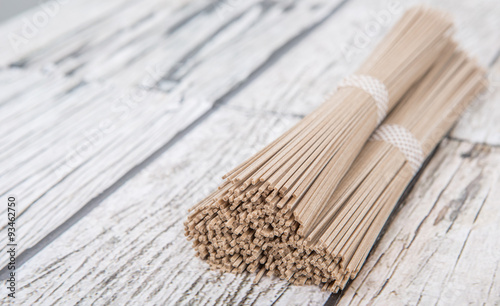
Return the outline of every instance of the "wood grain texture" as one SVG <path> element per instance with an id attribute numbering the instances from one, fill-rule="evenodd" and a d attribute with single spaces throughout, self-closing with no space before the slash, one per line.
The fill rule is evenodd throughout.
<path id="1" fill-rule="evenodd" d="M 194 251 L 183 235 L 183 223 L 187 215 L 187 209 L 217 186 L 220 181 L 219 177 L 228 169 L 283 132 L 299 119 L 269 114 L 257 116 L 226 108 L 222 108 L 192 133 L 131 180 L 93 211 L 21 268 L 19 272 L 23 276 L 19 285 L 19 296 L 16 301 L 22 304 L 72 304 L 80 302 L 84 304 L 157 304 L 162 305 L 185 304 L 270 304 L 275 301 L 279 305 L 322 304 L 329 294 L 314 287 L 289 287 L 286 282 L 268 278 L 256 286 L 252 284 L 253 276 L 248 274 L 236 276 L 209 271 L 207 265 L 194 256 Z M 232 131 L 232 141 L 228 141 L 228 131 Z M 260 133 L 251 133 L 259 128 Z"/>
<path id="2" fill-rule="evenodd" d="M 0 170 L 9 181 L 1 180 L 0 191 L 17 194 L 23 213 L 19 220 L 23 250 L 33 245 L 133 168 L 181 133 L 181 137 L 137 175 L 132 176 L 97 207 L 20 268 L 19 301 L 25 304 L 109 303 L 206 304 L 240 303 L 245 304 L 322 305 L 329 296 L 314 287 L 291 287 L 275 279 L 264 278 L 260 285 L 251 285 L 252 276 L 214 273 L 195 257 L 181 230 L 188 208 L 218 185 L 220 175 L 265 145 L 318 105 L 341 77 L 353 71 L 390 27 L 386 25 L 366 46 L 347 59 L 339 46 L 352 43 L 353 36 L 375 18 L 372 13 L 387 9 L 388 4 L 380 1 L 350 0 L 319 27 L 314 27 L 341 2 L 315 2 L 231 1 L 232 6 L 219 6 L 225 2 L 183 1 L 114 1 L 98 4 L 76 1 L 58 14 L 19 54 L 0 48 L 0 108 L 2 147 Z M 493 87 L 491 95 L 469 109 L 452 133 L 453 140 L 444 142 L 359 275 L 339 302 L 343 304 L 365 302 L 405 304 L 480 301 L 490 304 L 499 302 L 498 249 L 485 246 L 494 245 L 498 232 L 499 119 L 498 87 Z M 484 64 L 495 63 L 493 71 L 498 71 L 500 7 L 492 0 L 457 5 L 453 0 L 440 0 L 432 4 L 450 11 L 457 19 L 459 41 Z M 146 87 L 138 103 L 123 103 L 124 98 Z M 19 25 L 14 19 L 0 28 L 0 38 Z M 99 132 L 95 127 L 111 122 L 113 129 Z M 458 296 L 455 290 L 466 286 L 475 288 Z M 153 74 L 157 82 L 142 84 Z M 16 127 L 5 121 L 16 117 Z M 484 257 L 473 260 L 477 249 Z M 95 144 L 84 145 L 89 137 Z"/>
<path id="3" fill-rule="evenodd" d="M 46 71 L 35 65 L 30 67 L 29 55 L 25 59 L 26 67 L 1 70 L 7 80 L 11 74 L 17 76 L 3 86 L 13 92 L 3 97 L 4 119 L 15 116 L 20 129 L 11 126 L 7 120 L 2 121 L 4 138 L 1 164 L 2 174 L 11 177 L 0 185 L 1 194 L 16 194 L 21 197 L 18 220 L 23 227 L 19 238 L 25 242 L 19 247 L 21 252 L 35 244 L 82 207 L 155 152 L 168 144 L 170 140 L 223 100 L 226 96 L 252 80 L 254 73 L 267 69 L 267 65 L 287 51 L 288 43 L 319 22 L 340 3 L 325 1 L 323 10 L 311 10 L 306 3 L 285 10 L 284 5 L 245 2 L 231 8 L 221 16 L 217 9 L 207 9 L 199 19 L 195 18 L 176 29 L 180 34 L 184 25 L 188 28 L 181 38 L 195 31 L 199 37 L 181 42 L 172 37 L 172 49 L 180 54 L 162 53 L 162 59 L 172 56 L 173 60 L 165 67 L 158 57 L 140 70 L 136 67 L 130 71 L 136 79 L 142 73 L 139 84 L 127 86 L 111 80 L 88 81 L 58 68 Z M 109 22 L 114 25 L 114 31 L 120 32 L 122 19 L 113 17 Z M 156 81 L 166 78 L 172 88 L 156 88 Z M 113 54 L 114 48 L 104 49 L 97 47 L 88 52 L 108 51 Z M 279 31 L 279 37 L 267 28 L 274 23 Z M 130 12 L 126 9 L 117 11 L 127 17 Z M 1 220 L 2 234 L 6 231 L 5 220 Z M 192 22 L 204 32 L 189 27 Z M 247 47 L 253 44 L 261 46 L 256 50 Z M 135 41 L 132 36 L 131 41 L 141 47 L 142 41 Z M 139 54 L 141 58 L 150 59 L 149 54 Z M 180 72 L 175 82 L 169 79 Z M 127 75 L 124 68 L 118 75 Z M 24 90 L 29 83 L 33 90 Z M 2 267 L 7 259 L 0 258 Z M 59 58 L 56 63 L 65 61 Z M 163 31 L 171 29 L 168 25 Z"/>
<path id="4" fill-rule="evenodd" d="M 307 41 L 301 46 L 290 51 L 290 57 L 298 59 L 296 63 L 284 58 L 276 64 L 276 68 L 284 71 L 270 80 L 264 78 L 254 81 L 261 84 L 260 91 L 256 92 L 248 88 L 244 90 L 244 96 L 229 103 L 247 109 L 302 115 L 307 114 L 321 103 L 326 95 L 332 91 L 341 78 L 354 72 L 388 30 L 391 24 L 400 17 L 401 13 L 391 14 L 391 23 L 379 23 L 379 30 L 360 48 L 353 40 L 369 25 L 377 21 L 377 15 L 388 11 L 389 2 L 377 1 L 351 0 L 324 24 L 325 31 L 315 31 Z M 433 6 L 443 9 L 451 14 L 456 23 L 455 36 L 460 46 L 487 68 L 496 64 L 490 71 L 490 93 L 466 112 L 475 118 L 464 118 L 463 126 L 452 133 L 454 137 L 481 143 L 480 139 L 465 135 L 475 132 L 488 134 L 492 138 L 498 137 L 499 120 L 496 120 L 499 106 L 497 93 L 500 87 L 500 62 L 498 58 L 500 50 L 500 42 L 497 38 L 500 26 L 500 21 L 497 17 L 500 13 L 500 6 L 494 1 L 489 0 L 458 5 L 452 0 L 440 0 L 431 2 Z M 421 1 L 398 2 L 401 12 L 414 5 L 418 5 Z M 283 83 L 288 84 L 288 90 L 282 93 L 276 93 L 275 86 Z M 485 125 L 477 116 L 479 111 L 490 117 Z M 281 94 L 280 99 L 270 99 L 278 94 Z M 467 129 L 472 122 L 474 129 Z M 309 86 L 299 86 L 306 82 Z M 343 47 L 350 51 L 343 51 Z"/>
<path id="5" fill-rule="evenodd" d="M 445 141 L 426 169 L 406 201 L 402 205 L 358 276 L 344 293 L 338 305 L 360 304 L 381 305 L 456 305 L 479 304 L 497 305 L 500 301 L 500 275 L 498 271 L 500 264 L 500 248 L 497 242 L 500 232 L 498 225 L 500 221 L 499 199 L 500 193 L 500 149 L 463 142 Z"/>

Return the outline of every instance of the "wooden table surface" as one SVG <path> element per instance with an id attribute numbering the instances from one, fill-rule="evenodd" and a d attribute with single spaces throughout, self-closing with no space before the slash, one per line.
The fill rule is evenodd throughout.
<path id="1" fill-rule="evenodd" d="M 357 68 L 404 10 L 419 1 L 318 0 L 312 1 L 227 0 L 215 1 L 52 0 L 0 25 L 0 161 L 2 202 L 10 195 L 16 195 L 18 242 L 16 304 L 22 305 L 189 304 L 323 305 L 328 304 L 429 305 L 500 304 L 500 3 L 496 0 L 469 1 L 435 0 L 432 5 L 450 12 L 456 21 L 456 39 L 489 70 L 490 90 L 472 105 L 440 145 L 401 205 L 355 281 L 340 295 L 330 295 L 314 286 L 296 287 L 277 279 L 265 278 L 255 286 L 252 275 L 222 274 L 208 270 L 208 265 L 196 258 L 182 231 L 188 208 L 201 199 L 221 182 L 221 175 L 279 135 L 320 104 L 340 79 Z M 5 283 L 8 255 L 1 252 L 2 280 L 0 303 L 10 304 Z M 0 237 L 5 246 L 7 239 L 6 204 L 1 206 Z"/>

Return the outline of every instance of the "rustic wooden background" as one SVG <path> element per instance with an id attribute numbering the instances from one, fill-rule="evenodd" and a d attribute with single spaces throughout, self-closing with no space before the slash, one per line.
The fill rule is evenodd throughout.
<path id="1" fill-rule="evenodd" d="M 182 224 L 189 208 L 219 184 L 221 175 L 283 132 L 317 106 L 341 78 L 355 70 L 391 26 L 376 17 L 385 14 L 392 24 L 404 10 L 419 1 L 317 0 L 313 1 L 233 0 L 211 1 L 52 0 L 0 25 L 0 163 L 2 200 L 13 193 L 18 199 L 19 284 L 16 305 L 47 304 L 128 304 L 254 304 L 258 305 L 387 304 L 457 305 L 500 304 L 500 5 L 498 0 L 466 1 L 440 0 L 431 4 L 450 12 L 456 21 L 458 41 L 488 69 L 491 86 L 469 109 L 436 151 L 413 188 L 392 217 L 392 221 L 357 278 L 341 295 L 330 295 L 313 286 L 296 288 L 276 279 L 265 278 L 257 285 L 252 284 L 253 275 L 231 275 L 209 271 L 206 264 L 197 259 L 184 237 Z M 1 217 L 0 238 L 5 243 L 7 217 Z M 9 304 L 5 283 L 1 283 L 1 304 Z M 2 253 L 0 263 L 5 267 L 7 255 Z M 0 206 L 1 216 L 6 216 L 6 205 Z"/>

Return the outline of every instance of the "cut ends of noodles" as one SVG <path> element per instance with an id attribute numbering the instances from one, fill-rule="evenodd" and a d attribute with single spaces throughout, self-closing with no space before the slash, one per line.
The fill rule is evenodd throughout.
<path id="1" fill-rule="evenodd" d="M 334 92 L 329 99 L 284 134 L 224 176 L 224 181 L 218 189 L 192 208 L 185 224 L 185 234 L 192 242 L 197 255 L 214 269 L 235 273 L 249 272 L 256 273 L 255 281 L 273 275 L 297 285 L 318 285 L 325 290 L 336 292 L 344 288 L 350 279 L 354 279 L 362 267 L 373 245 L 399 199 L 421 164 L 451 127 L 462 111 L 486 86 L 484 71 L 459 48 L 451 37 L 452 23 L 447 15 L 429 8 L 420 7 L 409 10 L 380 43 L 356 73 Z"/>

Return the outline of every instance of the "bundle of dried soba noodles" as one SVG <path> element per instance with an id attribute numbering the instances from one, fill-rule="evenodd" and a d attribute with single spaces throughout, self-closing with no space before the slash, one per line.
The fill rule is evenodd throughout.
<path id="1" fill-rule="evenodd" d="M 312 226 L 301 228 L 298 232 L 304 240 L 301 246 L 320 255 L 324 258 L 334 258 L 333 262 L 328 264 L 327 271 L 335 271 L 338 282 L 329 285 L 330 289 L 343 288 L 347 280 L 356 276 L 377 237 L 400 197 L 425 159 L 455 122 L 461 112 L 486 85 L 485 72 L 462 52 L 456 50 L 455 43 L 450 43 L 442 57 L 419 84 L 413 89 L 374 133 L 359 155 L 346 175 L 321 211 L 316 212 Z M 300 260 L 311 261 L 310 255 L 302 254 Z"/>
<path id="2" fill-rule="evenodd" d="M 283 135 L 225 176 L 226 182 L 192 209 L 185 226 L 188 238 L 192 240 L 198 255 L 209 262 L 212 268 L 235 272 L 258 272 L 257 280 L 265 273 L 278 276 L 295 284 L 324 284 L 324 288 L 334 291 L 343 287 L 350 277 L 354 277 L 371 247 L 370 238 L 379 234 L 372 231 L 371 224 L 361 222 L 373 217 L 383 224 L 382 213 L 374 214 L 368 201 L 376 196 L 376 191 L 382 180 L 378 179 L 364 189 L 346 189 L 345 184 L 338 185 L 376 126 L 384 119 L 385 115 L 405 93 L 404 105 L 421 105 L 425 93 L 434 92 L 433 98 L 441 98 L 440 110 L 449 110 L 443 103 L 446 97 L 438 94 L 442 89 L 434 83 L 449 71 L 446 63 L 456 47 L 449 38 L 450 21 L 441 13 L 423 8 L 409 10 L 381 43 L 355 76 L 345 79 L 329 100 Z M 337 187 L 351 192 L 353 197 L 344 197 L 334 192 Z M 427 72 L 426 77 L 415 90 L 409 88 Z M 393 191 L 382 189 L 390 194 L 390 200 L 399 196 L 398 190 Z M 349 209 L 351 200 L 365 206 Z M 422 129 L 430 127 L 417 120 L 414 124 Z M 390 161 L 391 156 L 380 152 L 380 157 Z M 387 151 L 399 157 L 397 149 Z M 359 170 L 354 179 L 365 172 Z M 441 81 L 443 87 L 449 81 Z M 414 111 L 426 111 L 425 107 Z M 352 168 L 359 169 L 358 162 Z"/>

